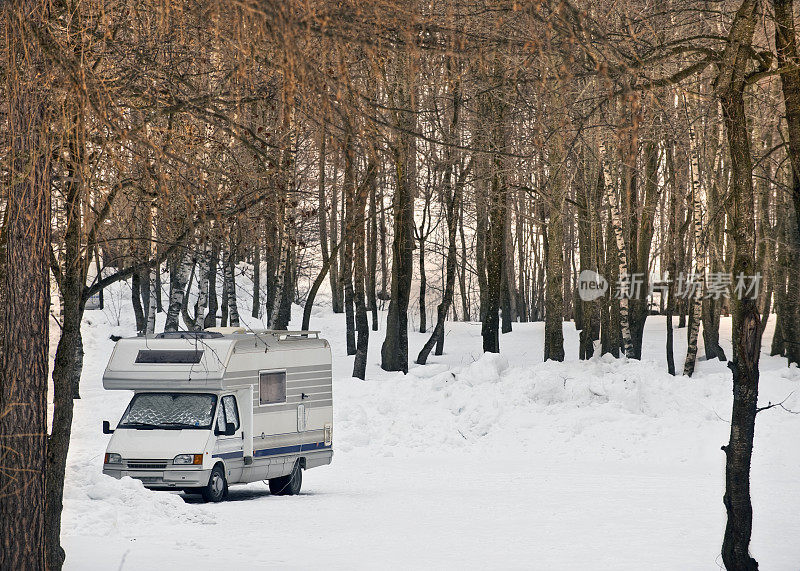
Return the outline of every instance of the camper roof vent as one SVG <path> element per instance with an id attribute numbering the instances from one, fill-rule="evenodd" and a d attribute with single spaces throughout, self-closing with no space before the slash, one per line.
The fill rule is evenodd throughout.
<path id="1" fill-rule="evenodd" d="M 215 331 L 172 331 L 161 333 L 155 336 L 156 339 L 206 339 L 219 338 L 223 337 L 223 334 Z"/>

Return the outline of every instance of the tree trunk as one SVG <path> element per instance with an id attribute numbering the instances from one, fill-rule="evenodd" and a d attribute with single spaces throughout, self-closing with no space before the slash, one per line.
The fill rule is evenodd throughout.
<path id="1" fill-rule="evenodd" d="M 181 313 L 187 331 L 194 331 L 200 329 L 194 318 L 190 315 L 189 310 L 188 303 L 197 268 L 197 263 L 196 259 L 192 259 L 191 267 L 186 285 L 186 289 L 182 298 Z"/>
<path id="2" fill-rule="evenodd" d="M 131 280 L 131 288 L 132 304 L 134 312 L 136 327 L 138 336 L 144 336 L 146 333 L 146 317 L 142 303 L 142 288 L 141 290 L 142 278 L 141 274 L 138 270 L 133 273 Z"/>
<path id="3" fill-rule="evenodd" d="M 372 188 L 369 189 L 369 218 L 368 222 L 370 230 L 367 248 L 367 268 L 366 272 L 367 286 L 367 305 L 372 314 L 372 331 L 378 331 L 378 311 L 376 290 L 377 272 L 377 242 L 378 238 L 377 213 L 377 175 L 373 180 Z"/>
<path id="4" fill-rule="evenodd" d="M 788 266 L 787 276 L 788 284 L 784 298 L 784 315 L 781 321 L 786 356 L 789 364 L 794 363 L 800 365 L 800 344 L 795 340 L 800 339 L 800 71 L 798 67 L 800 63 L 794 19 L 794 0 L 773 0 L 775 15 L 775 40 L 778 68 L 786 71 L 780 73 L 788 138 L 788 155 L 792 169 L 791 193 L 794 216 L 786 231 L 787 239 L 786 259 Z"/>
<path id="5" fill-rule="evenodd" d="M 170 296 L 165 325 L 165 332 L 176 331 L 179 329 L 179 318 L 184 301 L 189 274 L 191 269 L 192 259 L 191 251 L 187 249 L 183 252 L 179 254 L 180 258 L 171 271 L 171 279 Z"/>
<path id="6" fill-rule="evenodd" d="M 485 285 L 482 289 L 481 302 L 483 352 L 500 352 L 500 310 L 502 302 L 504 265 L 506 252 L 505 243 L 507 210 L 505 160 L 503 154 L 506 148 L 506 131 L 505 104 L 496 89 L 489 91 L 480 97 L 478 117 L 481 122 L 480 127 L 484 133 L 480 136 L 478 145 L 483 145 L 486 150 L 491 151 L 491 164 L 485 165 L 489 179 L 489 189 L 486 204 L 486 228 L 483 249 L 483 255 L 485 259 Z M 494 79 L 501 77 L 502 71 L 497 60 L 494 64 Z"/>
<path id="7" fill-rule="evenodd" d="M 254 318 L 260 318 L 260 298 L 260 290 L 261 286 L 260 281 L 261 268 L 260 245 L 257 241 L 253 249 L 253 295 L 251 316 Z"/>
<path id="8" fill-rule="evenodd" d="M 149 268 L 149 292 L 147 308 L 147 316 L 146 333 L 152 336 L 155 332 L 156 301 L 158 284 L 157 275 L 160 268 L 157 266 Z M 157 259 L 158 242 L 157 231 L 157 210 L 155 200 L 150 204 L 149 215 L 149 226 L 150 230 L 149 251 L 150 259 Z"/>
<path id="9" fill-rule="evenodd" d="M 226 298 L 225 300 L 228 310 L 229 327 L 240 327 L 240 319 L 238 310 L 235 278 L 236 266 L 236 254 L 233 243 L 225 256 L 223 264 L 224 277 L 226 284 Z"/>
<path id="10" fill-rule="evenodd" d="M 421 237 L 419 240 L 419 268 L 420 278 L 419 295 L 418 299 L 419 303 L 420 316 L 419 333 L 426 333 L 427 329 L 426 301 L 427 279 L 425 268 L 425 240 Z"/>
<path id="11" fill-rule="evenodd" d="M 310 319 L 314 301 L 317 294 L 328 273 L 330 268 L 338 253 L 338 249 L 344 244 L 340 241 L 331 251 L 327 263 L 323 265 L 320 271 L 312 285 L 307 295 L 303 313 L 301 329 L 308 330 L 310 325 Z"/>
<path id="12" fill-rule="evenodd" d="M 392 266 L 391 295 L 386 324 L 386 336 L 381 349 L 381 367 L 388 371 L 408 372 L 408 331 L 407 314 L 413 275 L 413 258 L 414 240 L 413 233 L 414 211 L 414 201 L 416 182 L 416 145 L 414 135 L 416 123 L 413 111 L 413 85 L 410 62 L 400 62 L 401 78 L 399 82 L 397 100 L 392 105 L 398 109 L 396 123 L 401 127 L 392 149 L 396 171 L 396 186 L 393 198 L 394 236 L 392 248 L 393 261 Z"/>
<path id="13" fill-rule="evenodd" d="M 603 171 L 606 199 L 610 209 L 610 220 L 616 241 L 617 253 L 619 261 L 619 278 L 624 281 L 629 275 L 622 225 L 613 190 L 613 182 L 610 169 L 610 163 L 606 156 L 604 143 L 600 143 L 600 154 L 603 165 Z M 620 325 L 624 352 L 627 357 L 633 357 L 633 348 L 629 324 L 628 298 L 624 291 L 619 300 Z"/>
<path id="14" fill-rule="evenodd" d="M 355 304 L 355 323 L 358 336 L 352 376 L 364 380 L 366 373 L 367 358 L 369 337 L 369 328 L 365 298 L 365 234 L 364 215 L 367 203 L 368 193 L 373 190 L 377 166 L 377 162 L 374 158 L 370 157 L 364 182 L 358 187 L 353 200 L 353 231 L 354 264 L 353 269 Z"/>
<path id="15" fill-rule="evenodd" d="M 0 391 L 0 435 L 3 439 L 0 456 L 0 569 L 46 569 L 45 554 L 60 552 L 59 544 L 45 546 L 45 539 L 57 541 L 57 537 L 45 536 L 45 473 L 47 454 L 47 413 L 50 280 L 50 151 L 47 137 L 46 101 L 47 87 L 37 84 L 46 74 L 38 42 L 30 40 L 29 26 L 41 26 L 43 4 L 29 0 L 25 0 L 6 9 L 6 33 L 7 124 L 10 141 L 10 185 L 7 189 L 5 263 L 2 287 L 3 364 Z M 63 479 L 56 476 L 55 489 L 63 488 Z M 63 557 L 58 557 L 52 564 L 59 569 Z M 63 389 L 71 393 L 68 383 Z"/>
<path id="16" fill-rule="evenodd" d="M 467 252 L 465 235 L 463 221 L 464 204 L 462 199 L 460 206 L 458 226 L 461 246 L 461 260 L 459 276 L 459 289 L 461 294 L 462 308 L 462 317 L 465 322 L 471 321 L 470 302 L 466 276 L 467 268 Z"/>
<path id="17" fill-rule="evenodd" d="M 544 360 L 563 361 L 565 356 L 564 349 L 563 324 L 564 298 L 563 300 L 564 234 L 562 212 L 564 206 L 565 190 L 565 179 L 564 174 L 565 164 L 561 135 L 554 134 L 556 148 L 551 153 L 550 159 L 549 194 L 547 198 L 549 213 L 547 228 L 546 264 L 545 337 Z"/>
<path id="18" fill-rule="evenodd" d="M 381 288 L 377 298 L 384 301 L 389 299 L 387 291 L 387 285 L 389 282 L 389 276 L 387 258 L 387 235 L 386 212 L 384 201 L 383 189 L 383 185 L 378 186 L 379 198 L 378 202 L 380 206 L 380 227 L 381 279 Z"/>
<path id="19" fill-rule="evenodd" d="M 668 140 L 666 150 L 666 167 L 670 190 L 670 199 L 668 211 L 669 218 L 666 241 L 667 257 L 667 268 L 669 279 L 667 288 L 666 325 L 666 356 L 669 375 L 676 376 L 674 357 L 673 324 L 673 316 L 675 309 L 675 285 L 674 281 L 677 271 L 676 257 L 678 234 L 678 221 L 677 214 L 678 200 L 677 177 L 674 160 L 674 142 Z"/>
<path id="20" fill-rule="evenodd" d="M 723 562 L 728 570 L 757 570 L 758 564 L 749 554 L 752 525 L 752 508 L 750 496 L 750 468 L 757 408 L 761 335 L 760 319 L 756 299 L 732 297 L 733 324 L 732 337 L 734 347 L 733 360 L 729 364 L 733 374 L 733 403 L 730 439 L 724 450 L 726 454 L 726 486 L 724 498 L 727 520 L 722 549 Z M 732 214 L 731 232 L 735 247 L 733 275 L 755 275 L 755 254 L 754 199 L 750 142 L 744 101 L 746 65 L 749 58 L 756 18 L 757 0 L 744 0 L 737 11 L 728 36 L 728 42 L 719 65 L 719 73 L 715 83 L 716 92 L 721 101 L 730 155 L 730 195 Z"/>
<path id="21" fill-rule="evenodd" d="M 591 178 L 589 182 L 577 195 L 578 221 L 578 236 L 580 251 L 580 262 L 581 272 L 588 270 L 598 273 L 596 241 L 595 204 Z M 579 300 L 576 315 L 580 315 L 582 323 L 580 328 L 579 359 L 584 360 L 592 359 L 594 352 L 594 342 L 599 336 L 600 323 L 598 306 L 601 302 L 597 300 L 583 301 Z M 602 192 L 602 174 L 599 168 L 594 186 L 598 191 Z M 578 323 L 576 317 L 576 329 Z"/>
<path id="22" fill-rule="evenodd" d="M 694 229 L 694 272 L 698 285 L 694 292 L 689 323 L 687 353 L 684 366 L 684 376 L 692 376 L 695 366 L 698 346 L 698 335 L 701 319 L 705 267 L 704 263 L 705 247 L 703 241 L 702 194 L 697 146 L 694 126 L 689 123 L 689 144 L 690 150 L 692 194 Z"/>
<path id="23" fill-rule="evenodd" d="M 216 327 L 217 321 L 217 313 L 219 309 L 217 293 L 216 294 L 217 272 L 219 261 L 219 247 L 216 243 L 212 243 L 210 250 L 209 257 L 207 280 L 208 286 L 208 311 L 205 317 L 203 325 L 204 329 Z"/>

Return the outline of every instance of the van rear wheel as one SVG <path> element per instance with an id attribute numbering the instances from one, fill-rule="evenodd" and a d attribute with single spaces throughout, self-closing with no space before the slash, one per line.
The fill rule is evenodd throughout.
<path id="1" fill-rule="evenodd" d="M 302 472 L 299 461 L 294 464 L 290 474 L 281 477 L 275 478 L 269 480 L 269 487 L 271 495 L 296 495 L 300 493 L 302 482 Z"/>
<path id="2" fill-rule="evenodd" d="M 227 495 L 227 484 L 222 466 L 216 465 L 212 470 L 208 483 L 200 492 L 205 502 L 221 502 Z"/>

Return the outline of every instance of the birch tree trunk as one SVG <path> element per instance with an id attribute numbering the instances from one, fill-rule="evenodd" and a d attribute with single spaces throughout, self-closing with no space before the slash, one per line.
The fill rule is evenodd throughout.
<path id="1" fill-rule="evenodd" d="M 696 138 L 694 127 L 690 122 L 689 127 L 689 142 L 691 163 L 690 168 L 692 191 L 694 230 L 694 270 L 695 278 L 699 283 L 694 292 L 689 322 L 687 355 L 684 366 L 684 376 L 692 376 L 695 366 L 698 346 L 698 336 L 702 315 L 703 284 L 705 280 L 704 250 L 702 214 L 702 192 Z"/>
<path id="2" fill-rule="evenodd" d="M 216 242 L 212 242 L 209 252 L 209 260 L 207 270 L 207 276 L 206 281 L 208 289 L 208 310 L 203 322 L 203 328 L 206 329 L 217 326 L 217 312 L 219 308 L 218 299 L 216 290 L 217 276 L 217 271 L 219 263 L 219 247 Z"/>
<path id="3" fill-rule="evenodd" d="M 192 265 L 192 258 L 191 251 L 187 248 L 180 256 L 179 260 L 175 265 L 174 272 L 171 272 L 171 281 L 170 296 L 165 325 L 165 332 L 177 331 L 179 328 L 179 318 L 183 304 L 188 280 Z"/>
<path id="4" fill-rule="evenodd" d="M 235 278 L 236 264 L 236 253 L 232 244 L 225 257 L 224 264 L 224 277 L 226 284 L 226 302 L 228 310 L 229 327 L 240 327 L 240 319 L 238 310 Z"/>
<path id="5" fill-rule="evenodd" d="M 610 223 L 614 234 L 619 262 L 619 279 L 625 280 L 629 277 L 627 259 L 621 221 L 613 189 L 614 187 L 610 169 L 610 162 L 606 155 L 605 143 L 601 141 L 599 150 L 602 163 L 606 200 L 609 206 L 611 219 Z M 630 358 L 633 353 L 633 348 L 629 325 L 629 305 L 627 295 L 622 295 L 619 300 L 621 333 L 625 356 Z"/>
<path id="6" fill-rule="evenodd" d="M 147 317 L 146 334 L 152 336 L 155 332 L 156 298 L 156 293 L 158 285 L 157 275 L 160 269 L 157 265 L 149 269 L 149 297 L 147 309 Z M 149 216 L 149 227 L 150 231 L 149 250 L 149 255 L 151 260 L 156 260 L 158 248 L 157 233 L 157 209 L 155 199 L 150 203 Z"/>

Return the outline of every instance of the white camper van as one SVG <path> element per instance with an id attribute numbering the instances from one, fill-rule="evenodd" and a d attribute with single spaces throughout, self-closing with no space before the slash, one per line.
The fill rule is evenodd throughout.
<path id="1" fill-rule="evenodd" d="M 222 501 L 229 485 L 268 479 L 271 493 L 289 496 L 300 492 L 303 470 L 332 462 L 332 397 L 331 354 L 329 344 L 313 331 L 253 331 L 229 328 L 199 332 L 179 332 L 119 340 L 103 375 L 104 388 L 135 391 L 115 431 L 106 420 L 103 424 L 104 433 L 112 434 L 105 456 L 103 473 L 119 478 L 127 476 L 141 480 L 147 488 L 179 490 L 201 494 L 206 501 Z"/>

